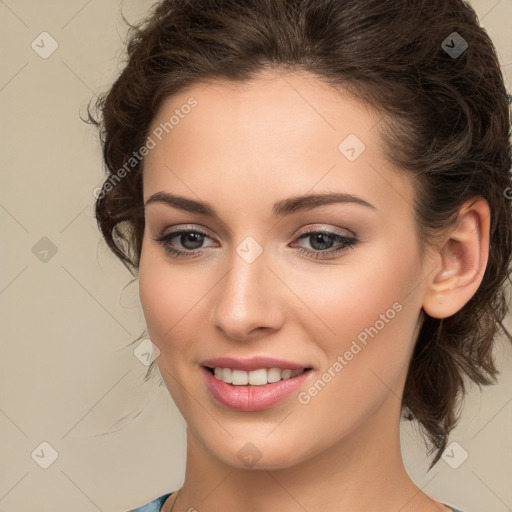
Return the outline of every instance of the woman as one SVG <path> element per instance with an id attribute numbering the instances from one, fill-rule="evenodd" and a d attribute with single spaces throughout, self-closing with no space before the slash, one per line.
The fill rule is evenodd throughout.
<path id="1" fill-rule="evenodd" d="M 97 222 L 109 246 L 139 280 L 141 303 L 161 376 L 187 424 L 187 463 L 184 486 L 134 510 L 140 511 L 374 511 L 429 512 L 459 509 L 433 499 L 415 485 L 405 470 L 400 453 L 399 426 L 402 415 L 419 423 L 429 441 L 433 466 L 446 448 L 467 377 L 479 385 L 492 383 L 497 373 L 492 355 L 493 340 L 508 309 L 504 292 L 512 254 L 510 104 L 494 48 L 471 8 L 461 1 L 389 0 L 176 0 L 159 2 L 145 20 L 130 33 L 127 64 L 110 90 L 98 103 L 103 146 L 108 175 L 96 203 Z"/>

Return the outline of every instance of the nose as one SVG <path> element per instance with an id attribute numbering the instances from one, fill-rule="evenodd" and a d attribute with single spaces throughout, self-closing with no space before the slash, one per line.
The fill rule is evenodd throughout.
<path id="1" fill-rule="evenodd" d="M 214 306 L 212 310 L 212 322 L 215 327 L 223 332 L 225 336 L 233 340 L 248 341 L 262 333 L 268 334 L 278 330 L 282 325 L 284 318 L 284 313 L 281 305 L 282 283 L 274 274 L 267 265 L 267 260 L 264 253 L 250 263 L 245 262 L 236 252 L 231 260 L 231 268 L 216 288 L 218 294 L 214 296 Z"/>

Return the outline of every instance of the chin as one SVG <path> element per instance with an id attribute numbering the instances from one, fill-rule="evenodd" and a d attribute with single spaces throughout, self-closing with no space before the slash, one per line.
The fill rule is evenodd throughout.
<path id="1" fill-rule="evenodd" d="M 267 439 L 260 440 L 253 438 L 252 442 L 248 436 L 245 440 L 238 439 L 234 439 L 227 443 L 217 442 L 207 442 L 206 446 L 211 455 L 221 461 L 228 466 L 239 469 L 256 470 L 274 470 L 287 469 L 296 465 L 307 459 L 307 453 L 300 450 L 300 446 L 293 446 L 283 442 L 277 437 L 272 443 Z"/>

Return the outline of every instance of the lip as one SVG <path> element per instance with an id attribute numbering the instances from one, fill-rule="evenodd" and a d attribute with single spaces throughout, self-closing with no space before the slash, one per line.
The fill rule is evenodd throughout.
<path id="1" fill-rule="evenodd" d="M 212 368 L 218 367 L 249 371 L 264 368 L 275 368 L 295 370 L 305 368 L 312 368 L 312 366 L 308 364 L 303 364 L 269 357 L 257 356 L 245 359 L 226 356 L 225 357 L 211 358 L 198 363 L 202 366 L 206 366 Z"/>
<path id="2" fill-rule="evenodd" d="M 301 374 L 295 377 L 273 383 L 257 386 L 238 386 L 226 383 L 216 377 L 204 365 L 200 368 L 205 378 L 206 384 L 211 396 L 216 403 L 220 405 L 233 410 L 250 412 L 266 410 L 276 406 L 287 399 L 298 390 L 313 373 L 311 369 L 306 370 Z M 262 368 L 281 367 L 273 365 L 267 366 L 256 366 L 252 369 Z M 305 368 L 302 366 L 293 365 L 294 367 L 287 366 L 284 368 L 294 369 Z M 231 364 L 223 366 L 216 364 L 214 366 L 233 368 Z M 246 369 L 244 368 L 236 367 L 233 369 Z"/>

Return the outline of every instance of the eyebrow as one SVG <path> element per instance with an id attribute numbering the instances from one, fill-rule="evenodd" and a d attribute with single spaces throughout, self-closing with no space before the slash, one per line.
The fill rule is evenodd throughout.
<path id="1" fill-rule="evenodd" d="M 324 205 L 339 203 L 349 203 L 358 205 L 377 210 L 375 206 L 361 198 L 352 194 L 342 193 L 325 193 L 321 194 L 312 194 L 292 197 L 278 201 L 273 206 L 272 211 L 273 217 L 280 217 L 292 214 L 297 212 L 306 211 Z M 167 192 L 160 191 L 150 196 L 144 206 L 153 203 L 162 203 L 188 212 L 197 213 L 209 217 L 219 217 L 213 206 L 206 202 L 199 201 L 172 194 Z"/>

